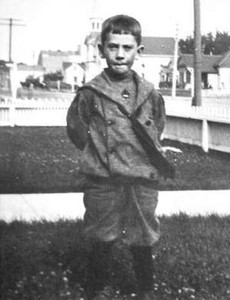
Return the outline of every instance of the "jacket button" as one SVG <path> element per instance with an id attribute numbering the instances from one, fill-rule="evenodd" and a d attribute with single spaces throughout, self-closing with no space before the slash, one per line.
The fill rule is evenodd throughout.
<path id="1" fill-rule="evenodd" d="M 146 126 L 150 126 L 152 122 L 149 120 L 148 119 L 145 123 Z"/>
<path id="2" fill-rule="evenodd" d="M 149 179 L 154 179 L 155 178 L 155 174 L 154 173 L 150 173 L 149 177 L 151 178 Z"/>
<path id="3" fill-rule="evenodd" d="M 114 148 L 112 148 L 108 150 L 109 154 L 112 154 L 116 152 Z"/>
<path id="4" fill-rule="evenodd" d="M 110 126 L 115 124 L 115 121 L 111 120 L 108 120 L 106 123 L 107 126 Z"/>

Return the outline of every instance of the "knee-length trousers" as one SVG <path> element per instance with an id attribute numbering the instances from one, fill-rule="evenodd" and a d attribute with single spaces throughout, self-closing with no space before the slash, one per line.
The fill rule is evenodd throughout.
<path id="1" fill-rule="evenodd" d="M 84 217 L 84 226 L 85 237 L 97 241 L 107 242 L 116 241 L 121 241 L 128 245 L 141 246 L 152 246 L 160 238 L 160 228 L 158 219 L 155 213 L 158 201 L 158 191 L 153 183 L 143 184 L 125 184 L 109 182 L 103 183 L 94 182 L 85 190 L 84 195 L 85 214 Z"/>

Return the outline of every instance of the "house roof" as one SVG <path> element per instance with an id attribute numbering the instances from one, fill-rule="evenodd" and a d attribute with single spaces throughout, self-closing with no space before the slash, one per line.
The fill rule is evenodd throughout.
<path id="1" fill-rule="evenodd" d="M 62 70 L 63 64 L 63 62 L 76 62 L 81 58 L 80 53 L 80 49 L 79 47 L 79 51 L 49 51 L 41 51 L 39 55 L 38 64 L 39 65 L 43 66 L 46 70 L 48 72 L 55 72 L 59 70 Z"/>
<path id="2" fill-rule="evenodd" d="M 17 63 L 17 69 L 20 71 L 39 71 L 43 72 L 44 70 L 45 69 L 41 66 L 37 65 L 28 65 L 23 63 L 19 63 L 18 65 Z"/>
<path id="3" fill-rule="evenodd" d="M 174 54 L 174 45 L 175 43 L 174 38 L 170 37 L 153 37 L 145 36 L 147 37 L 142 37 L 142 44 L 144 45 L 144 49 L 143 54 L 150 55 L 170 55 L 170 56 Z M 95 45 L 100 42 L 100 33 L 98 32 L 92 32 L 86 37 L 85 42 L 85 44 L 91 44 Z"/>
<path id="4" fill-rule="evenodd" d="M 64 70 L 70 67 L 72 64 L 71 62 L 63 62 L 63 70 Z"/>
<path id="5" fill-rule="evenodd" d="M 217 67 L 226 68 L 230 68 L 230 51 L 229 51 L 225 54 L 224 54 L 220 60 L 216 65 Z"/>
<path id="6" fill-rule="evenodd" d="M 202 55 L 201 60 L 201 72 L 208 73 L 217 73 L 216 65 L 220 60 L 222 56 L 220 55 Z M 178 68 L 182 68 L 187 67 L 193 68 L 194 66 L 194 55 L 192 54 L 183 54 L 179 57 L 178 64 Z"/>
<path id="7" fill-rule="evenodd" d="M 174 50 L 175 42 L 174 38 L 170 37 L 143 37 L 142 40 L 142 44 L 144 45 L 144 49 L 143 54 L 152 55 L 170 55 L 170 56 L 174 54 Z"/>
<path id="8" fill-rule="evenodd" d="M 67 56 L 67 57 L 71 55 L 80 55 L 80 46 L 79 46 L 77 51 L 66 51 L 56 50 L 58 51 L 50 50 L 42 50 L 39 55 L 40 56 L 44 55 L 53 56 Z"/>
<path id="9" fill-rule="evenodd" d="M 67 62 L 63 62 L 63 70 L 65 70 L 71 66 L 74 65 L 76 65 L 84 70 L 84 64 L 82 63 L 77 63 Z"/>

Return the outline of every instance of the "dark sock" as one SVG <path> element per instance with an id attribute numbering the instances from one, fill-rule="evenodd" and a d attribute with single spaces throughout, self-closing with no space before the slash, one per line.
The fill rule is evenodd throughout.
<path id="1" fill-rule="evenodd" d="M 136 276 L 138 282 L 138 286 L 140 291 L 147 291 L 152 289 L 153 287 L 153 268 L 152 253 L 152 249 L 151 247 L 137 246 L 132 247 L 132 248 L 134 268 Z"/>
<path id="2" fill-rule="evenodd" d="M 109 267 L 108 267 L 110 251 L 111 251 L 111 243 L 99 242 L 95 242 L 93 245 L 89 255 L 88 264 L 88 270 L 86 288 L 86 292 L 90 298 L 95 295 L 97 291 L 102 290 L 108 283 L 109 274 L 108 273 Z"/>

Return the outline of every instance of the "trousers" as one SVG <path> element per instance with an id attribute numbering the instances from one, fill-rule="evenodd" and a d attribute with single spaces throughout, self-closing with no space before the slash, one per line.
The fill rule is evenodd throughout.
<path id="1" fill-rule="evenodd" d="M 160 226 L 159 221 L 155 213 L 158 201 L 158 192 L 155 185 L 151 183 L 141 183 L 125 184 L 114 182 L 93 181 L 84 192 L 84 203 L 85 207 L 84 222 L 84 232 L 86 237 L 93 240 L 105 242 L 120 241 L 131 246 L 151 246 L 158 241 L 160 234 Z"/>

